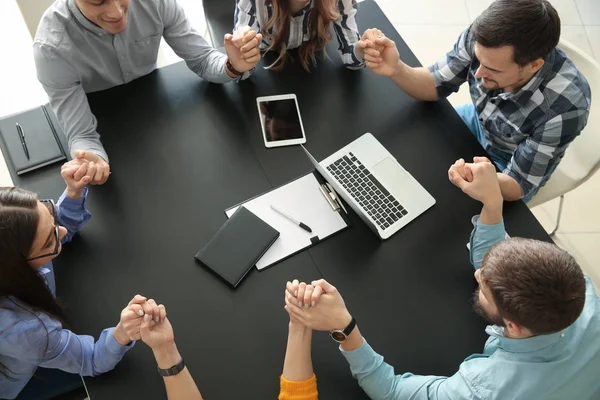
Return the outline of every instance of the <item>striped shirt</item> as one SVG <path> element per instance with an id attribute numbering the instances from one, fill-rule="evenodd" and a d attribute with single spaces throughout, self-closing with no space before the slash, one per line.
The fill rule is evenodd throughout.
<path id="1" fill-rule="evenodd" d="M 471 97 L 476 109 L 486 137 L 486 151 L 507 162 L 504 172 L 520 184 L 523 198 L 533 193 L 546 182 L 562 158 L 568 146 L 580 133 L 587 123 L 591 101 L 591 92 L 588 82 L 564 52 L 556 48 L 544 58 L 544 65 L 530 81 L 519 90 L 513 93 L 505 93 L 500 89 L 490 90 L 485 88 L 475 74 L 480 64 L 474 53 L 475 41 L 469 28 L 460 35 L 453 49 L 441 60 L 428 68 L 434 77 L 439 97 L 445 97 L 458 90 L 465 81 L 469 83 Z"/>
<path id="2" fill-rule="evenodd" d="M 338 50 L 345 66 L 350 69 L 358 69 L 364 67 L 364 62 L 355 53 L 354 48 L 360 37 L 355 17 L 357 10 L 356 0 L 337 0 L 337 8 L 341 19 L 334 21 L 333 28 L 339 44 Z M 262 30 L 271 18 L 273 14 L 271 0 L 236 0 L 236 7 L 234 19 L 235 28 L 248 26 L 265 36 L 261 45 L 261 49 L 266 49 L 272 44 Z M 288 49 L 296 49 L 309 39 L 309 23 L 314 1 L 310 0 L 308 4 L 303 9 L 292 15 L 290 22 L 290 33 L 286 45 Z M 268 31 L 273 36 L 273 27 Z"/>

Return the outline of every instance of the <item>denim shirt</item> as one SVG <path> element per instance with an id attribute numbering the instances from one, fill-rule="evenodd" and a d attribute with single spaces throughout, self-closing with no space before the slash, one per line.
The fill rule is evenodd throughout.
<path id="1" fill-rule="evenodd" d="M 585 306 L 581 315 L 571 326 L 560 332 L 523 339 L 513 339 L 504 336 L 503 328 L 498 326 L 488 326 L 485 331 L 489 336 L 482 353 L 468 356 L 453 376 L 420 376 L 407 373 L 396 375 L 393 367 L 386 363 L 381 355 L 377 354 L 366 341 L 356 350 L 347 352 L 340 349 L 350 365 L 351 371 L 365 392 L 373 399 L 409 399 L 414 400 L 437 399 L 452 400 L 463 399 L 492 400 L 522 399 L 533 400 L 573 400 L 600 399 L 600 301 L 594 290 L 591 280 L 586 276 L 587 285 Z M 505 239 L 504 222 L 493 225 L 482 224 L 476 217 L 471 239 L 471 262 L 476 269 L 480 268 L 482 259 L 492 245 Z"/>
<path id="2" fill-rule="evenodd" d="M 76 335 L 72 332 L 62 328 L 62 324 L 44 313 L 35 311 L 31 313 L 27 305 L 13 298 L 1 298 L 0 303 L 0 362 L 9 369 L 12 381 L 0 374 L 0 398 L 14 399 L 30 380 L 38 367 L 53 368 L 76 374 L 92 376 L 111 370 L 121 359 L 127 350 L 131 348 L 135 342 L 123 347 L 113 337 L 113 328 L 106 329 L 102 332 L 98 341 L 94 343 L 94 337 L 85 335 Z M 68 233 L 62 240 L 63 244 L 69 242 L 77 231 L 90 220 L 91 215 L 85 207 L 87 188 L 83 198 L 75 200 L 68 198 L 64 192 L 57 203 L 58 224 L 66 228 Z M 45 279 L 52 293 L 56 294 L 53 266 L 50 262 L 37 270 Z"/>

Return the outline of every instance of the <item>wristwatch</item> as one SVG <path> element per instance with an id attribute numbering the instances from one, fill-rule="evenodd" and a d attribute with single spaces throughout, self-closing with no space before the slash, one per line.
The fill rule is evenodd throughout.
<path id="1" fill-rule="evenodd" d="M 185 364 L 183 358 L 182 358 L 180 362 L 173 366 L 167 369 L 162 369 L 158 367 L 157 367 L 159 375 L 162 376 L 173 376 L 178 374 L 185 368 Z"/>
<path id="2" fill-rule="evenodd" d="M 344 342 L 351 333 L 355 327 L 356 325 L 356 320 L 353 316 L 352 319 L 348 325 L 344 330 L 334 330 L 330 332 L 330 335 L 333 340 L 339 343 L 340 343 Z"/>

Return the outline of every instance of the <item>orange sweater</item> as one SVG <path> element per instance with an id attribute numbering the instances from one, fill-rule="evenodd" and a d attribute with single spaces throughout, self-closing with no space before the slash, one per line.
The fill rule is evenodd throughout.
<path id="1" fill-rule="evenodd" d="M 314 374 L 310 379 L 303 381 L 288 381 L 282 375 L 280 379 L 280 393 L 278 399 L 281 400 L 317 400 L 318 397 L 316 377 Z"/>

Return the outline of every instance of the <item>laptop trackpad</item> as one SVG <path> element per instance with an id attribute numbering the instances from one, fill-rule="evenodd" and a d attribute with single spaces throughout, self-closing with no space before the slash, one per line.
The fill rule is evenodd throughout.
<path id="1" fill-rule="evenodd" d="M 401 167 L 397 163 L 397 162 L 390 157 L 386 157 L 386 158 L 371 168 L 373 172 L 383 185 L 391 185 L 395 186 L 402 182 L 406 179 L 406 175 Z"/>

